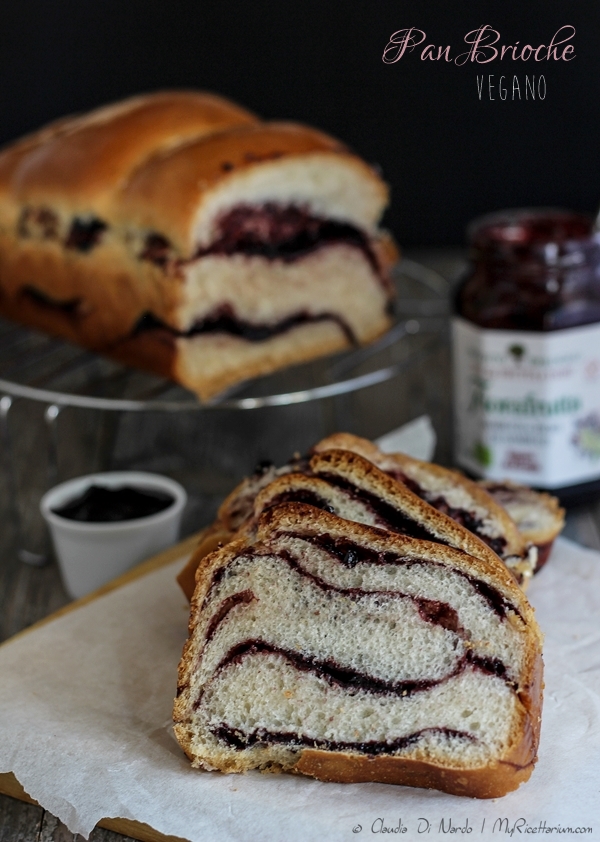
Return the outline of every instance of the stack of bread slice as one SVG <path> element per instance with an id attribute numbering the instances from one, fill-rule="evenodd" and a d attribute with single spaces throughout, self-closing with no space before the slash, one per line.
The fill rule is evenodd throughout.
<path id="1" fill-rule="evenodd" d="M 452 520 L 470 535 L 470 541 L 475 536 L 505 563 L 521 586 L 526 589 L 531 577 L 547 559 L 555 539 L 564 526 L 564 512 L 554 497 L 511 483 L 476 483 L 456 471 L 400 453 L 384 453 L 370 441 L 348 433 L 336 433 L 318 442 L 313 449 L 313 456 L 333 450 L 340 450 L 360 456 L 393 480 L 394 494 L 405 500 L 411 499 L 413 509 L 419 505 L 415 498 L 427 504 L 420 509 L 432 516 L 431 508 Z M 276 480 L 291 475 L 305 474 L 307 484 L 316 475 L 311 465 L 318 464 L 309 457 L 295 458 L 282 466 L 261 466 L 254 475 L 242 481 L 222 503 L 215 522 L 205 533 L 197 549 L 179 576 L 180 585 L 190 600 L 195 586 L 195 571 L 202 557 L 229 540 L 254 517 L 257 497 Z M 356 517 L 360 522 L 377 525 L 373 512 L 370 518 Z M 297 493 L 293 500 L 307 502 L 307 497 Z M 413 534 L 405 528 L 403 534 Z"/>
<path id="2" fill-rule="evenodd" d="M 242 484 L 223 504 L 218 520 L 188 568 L 195 581 L 188 639 L 180 666 L 174 714 L 176 736 L 195 766 L 233 773 L 253 769 L 296 772 L 334 781 L 379 781 L 434 788 L 457 794 L 485 797 L 501 796 L 529 778 L 536 759 L 542 700 L 541 635 L 532 610 L 515 577 L 482 534 L 475 533 L 360 452 L 361 439 L 354 449 L 342 448 L 336 439 L 320 443 L 306 459 L 296 459 L 283 469 L 267 468 Z M 515 536 L 505 528 L 507 546 L 527 552 Z"/>

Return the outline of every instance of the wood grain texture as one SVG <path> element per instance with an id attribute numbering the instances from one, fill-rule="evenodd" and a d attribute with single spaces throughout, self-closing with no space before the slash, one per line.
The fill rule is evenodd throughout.
<path id="1" fill-rule="evenodd" d="M 44 813 L 42 807 L 23 803 L 12 798 L 2 797 L 0 801 L 0 839 L 4 842 L 37 842 L 41 829 Z M 58 842 L 58 840 L 52 840 L 52 842 Z"/>
<path id="2" fill-rule="evenodd" d="M 191 553 L 202 537 L 205 529 L 160 554 L 151 558 L 111 581 L 89 594 L 81 598 L 68 603 L 51 614 L 46 616 L 14 635 L 11 640 L 33 631 L 67 613 L 76 610 L 117 589 L 160 568 L 165 566 L 179 558 L 183 558 Z"/>
<path id="3" fill-rule="evenodd" d="M 83 842 L 83 837 L 78 834 L 73 834 L 62 822 L 31 799 L 11 772 L 0 776 L 0 842 L 60 842 Z M 160 834 L 147 824 L 125 819 L 106 819 L 101 820 L 90 836 L 89 842 L 128 842 L 128 840 L 140 840 L 140 842 L 188 842 L 182 838 Z"/>

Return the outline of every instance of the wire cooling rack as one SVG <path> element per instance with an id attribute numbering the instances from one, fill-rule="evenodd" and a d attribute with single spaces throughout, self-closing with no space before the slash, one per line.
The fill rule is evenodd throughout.
<path id="1" fill-rule="evenodd" d="M 396 269 L 394 277 L 398 293 L 393 326 L 380 340 L 370 345 L 242 384 L 206 403 L 201 403 L 196 395 L 166 379 L 143 373 L 100 357 L 68 343 L 0 319 L 0 392 L 7 396 L 25 398 L 55 405 L 119 411 L 200 411 L 214 408 L 240 410 L 297 403 L 343 394 L 389 380 L 397 374 L 405 361 L 387 364 L 382 354 L 409 336 L 420 332 L 436 333 L 442 328 L 441 319 L 447 309 L 447 282 L 434 271 L 412 261 L 404 260 Z"/>

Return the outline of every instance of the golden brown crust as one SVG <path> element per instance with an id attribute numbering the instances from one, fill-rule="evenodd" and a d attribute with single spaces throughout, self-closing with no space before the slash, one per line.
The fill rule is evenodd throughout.
<path id="1" fill-rule="evenodd" d="M 270 163 L 280 164 L 283 160 L 295 157 L 318 156 L 324 161 L 342 158 L 349 166 L 360 171 L 380 193 L 382 207 L 387 203 L 387 189 L 379 177 L 364 161 L 348 152 L 343 144 L 322 132 L 299 124 L 274 122 L 246 125 L 212 136 L 191 141 L 163 154 L 156 155 L 134 174 L 123 191 L 119 201 L 122 219 L 142 229 L 161 231 L 167 236 L 183 256 L 191 256 L 196 245 L 193 233 L 193 224 L 198 214 L 198 209 L 214 189 L 235 181 L 242 175 L 257 167 Z"/>
<path id="2" fill-rule="evenodd" d="M 212 525 L 209 529 L 205 531 L 197 546 L 184 567 L 177 576 L 176 580 L 190 602 L 194 592 L 196 582 L 196 573 L 201 561 L 211 553 L 219 549 L 231 540 L 231 533 L 223 532 L 218 523 Z"/>
<path id="3" fill-rule="evenodd" d="M 444 543 L 496 565 L 498 557 L 487 545 L 471 532 L 422 500 L 405 486 L 388 475 L 357 453 L 344 450 L 330 450 L 315 454 L 310 461 L 310 469 L 316 476 L 289 472 L 274 478 L 270 475 L 264 478 L 270 480 L 260 487 L 256 480 L 246 480 L 232 492 L 220 507 L 217 521 L 210 528 L 220 535 L 224 543 L 233 536 L 252 535 L 257 522 L 263 511 L 271 506 L 280 495 L 303 488 L 326 495 L 329 485 L 318 476 L 332 474 L 346 478 L 352 482 L 364 483 L 366 488 L 400 511 L 410 514 L 420 523 L 425 524 Z M 246 489 L 255 495 L 253 510 L 243 522 L 232 522 L 231 509 L 236 508 Z M 191 570 L 207 553 L 196 552 L 187 564 Z M 189 586 L 183 589 L 189 600 L 194 587 Z"/>
<path id="4" fill-rule="evenodd" d="M 489 493 L 477 483 L 468 479 L 461 473 L 435 464 L 419 460 L 402 453 L 385 454 L 370 441 L 348 433 L 336 433 L 320 441 L 314 448 L 315 453 L 334 448 L 347 449 L 362 455 L 385 472 L 398 475 L 416 469 L 438 478 L 453 486 L 460 486 L 472 498 L 473 502 L 486 510 L 500 524 L 502 535 L 507 540 L 506 554 L 523 555 L 526 549 L 525 540 L 504 508 L 497 503 Z"/>
<path id="5" fill-rule="evenodd" d="M 493 565 L 499 560 L 497 555 L 481 540 L 467 529 L 420 498 L 404 485 L 380 469 L 370 461 L 357 453 L 341 449 L 330 449 L 322 452 L 318 452 L 311 458 L 310 467 L 315 474 L 325 476 L 331 472 L 350 480 L 363 479 L 376 494 L 393 505 L 397 502 L 402 509 L 428 528 L 441 541 Z"/>
<path id="6" fill-rule="evenodd" d="M 305 749 L 296 764 L 291 770 L 323 781 L 346 783 L 376 782 L 440 790 L 455 795 L 486 799 L 500 797 L 515 790 L 531 776 L 536 758 L 534 748 L 531 761 L 524 768 L 503 761 L 481 769 L 448 769 L 416 759 L 396 757 L 373 757 Z"/>
<path id="7" fill-rule="evenodd" d="M 498 556 L 477 536 L 445 514 L 437 510 L 421 499 L 402 483 L 378 467 L 373 460 L 388 460 L 388 456 L 367 440 L 349 434 L 339 433 L 322 440 L 314 448 L 309 468 L 317 475 L 335 472 L 354 482 L 357 475 L 364 478 L 369 487 L 392 505 L 399 505 L 404 511 L 409 512 L 420 522 L 427 524 L 441 540 L 473 556 L 496 563 Z M 258 480 L 254 478 L 246 479 L 231 492 L 220 507 L 214 527 L 231 538 L 243 524 L 237 516 L 241 499 L 254 496 L 254 517 L 258 518 L 271 499 L 303 483 L 308 488 L 315 483 L 315 479 L 292 473 L 291 467 L 278 479 L 272 471 Z M 423 466 L 434 472 L 438 466 L 413 460 L 400 454 L 395 454 L 391 457 L 395 467 L 404 459 Z M 477 501 L 487 508 L 489 495 L 476 485 Z M 495 514 L 500 508 L 501 523 L 505 523 L 507 514 L 491 497 L 490 511 Z M 462 476 L 441 468 L 442 477 L 462 480 Z M 514 524 L 510 521 L 510 547 L 514 551 Z M 524 543 L 520 538 L 516 548 L 524 552 Z M 246 518 L 252 514 L 248 504 Z M 388 462 L 383 463 L 387 468 Z"/>
<path id="8" fill-rule="evenodd" d="M 191 91 L 164 91 L 135 97 L 113 105 L 105 106 L 77 120 L 72 130 L 48 138 L 21 161 L 13 176 L 13 188 L 16 198 L 23 202 L 47 204 L 70 212 L 88 210 L 100 215 L 110 214 L 115 192 L 149 156 L 193 138 L 241 124 L 254 122 L 256 118 L 244 109 L 220 97 L 207 93 Z"/>
<path id="9" fill-rule="evenodd" d="M 530 488 L 508 480 L 497 481 L 491 480 L 482 480 L 479 484 L 492 496 L 493 489 L 500 487 L 514 493 L 516 497 L 521 497 L 524 503 L 530 502 L 530 506 L 542 509 L 547 517 L 545 526 L 540 525 L 536 526 L 517 522 L 520 532 L 526 540 L 538 546 L 549 544 L 553 542 L 563 529 L 565 521 L 565 510 L 561 506 L 558 498 L 545 492 L 534 491 Z"/>
<path id="10" fill-rule="evenodd" d="M 25 158 L 47 141 L 71 129 L 79 118 L 75 115 L 58 119 L 36 131 L 6 145 L 0 152 L 0 235 L 15 235 L 22 207 L 15 197 L 12 187 L 14 173 Z"/>

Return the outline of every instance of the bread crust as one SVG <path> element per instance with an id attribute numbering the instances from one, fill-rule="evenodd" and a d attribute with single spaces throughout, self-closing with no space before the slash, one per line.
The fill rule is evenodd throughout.
<path id="1" fill-rule="evenodd" d="M 476 504 L 488 511 L 500 525 L 507 540 L 507 551 L 521 558 L 526 552 L 526 544 L 509 515 L 482 487 L 456 472 L 400 454 L 385 454 L 369 441 L 350 434 L 336 433 L 322 440 L 313 448 L 310 466 L 315 475 L 326 474 L 329 468 L 344 473 L 351 479 L 355 470 L 374 484 L 381 496 L 391 502 L 400 498 L 406 510 L 438 532 L 441 539 L 471 555 L 484 559 L 498 559 L 496 553 L 477 536 L 445 514 L 437 510 L 414 493 L 400 481 L 394 478 L 394 472 L 415 465 L 435 476 L 465 489 Z M 220 506 L 215 524 L 231 540 L 242 524 L 235 516 L 241 497 L 254 495 L 254 513 L 257 518 L 268 498 L 289 489 L 294 466 L 290 465 L 266 474 L 257 482 L 256 478 L 246 479 L 232 491 Z M 190 567 L 196 566 L 202 556 L 194 554 L 188 563 Z M 187 598 L 191 600 L 192 590 L 189 586 L 183 590 Z M 521 584 L 526 587 L 526 577 Z M 550 552 L 548 547 L 543 558 Z"/>
<path id="2" fill-rule="evenodd" d="M 12 187 L 16 200 L 25 203 L 45 204 L 68 214 L 87 211 L 110 216 L 114 210 L 115 193 L 151 155 L 196 137 L 237 125 L 256 122 L 257 118 L 246 110 L 216 95 L 194 91 L 163 91 L 134 97 L 112 105 L 104 106 L 74 121 L 69 130 L 60 132 L 41 143 L 17 166 L 12 179 Z"/>
<path id="3" fill-rule="evenodd" d="M 489 493 L 477 483 L 467 478 L 459 472 L 436 464 L 419 460 L 402 453 L 384 453 L 370 441 L 347 433 L 336 433 L 319 442 L 314 448 L 315 452 L 337 448 L 350 450 L 359 453 L 375 464 L 385 472 L 394 473 L 402 473 L 416 469 L 444 481 L 450 485 L 459 486 L 472 498 L 473 502 L 488 511 L 493 518 L 500 524 L 503 537 L 507 540 L 506 553 L 510 555 L 523 555 L 526 550 L 526 543 L 512 519 L 501 505 L 497 503 Z"/>
<path id="4" fill-rule="evenodd" d="M 329 449 L 322 452 L 318 452 L 310 459 L 310 466 L 316 475 L 326 475 L 331 471 L 349 479 L 359 477 L 369 483 L 383 499 L 391 502 L 395 500 L 401 501 L 404 510 L 410 513 L 419 523 L 423 523 L 441 540 L 470 555 L 495 565 L 499 558 L 493 550 L 474 534 L 448 516 L 434 508 L 415 494 L 408 488 L 380 469 L 373 463 L 357 453 L 341 449 Z"/>
<path id="5" fill-rule="evenodd" d="M 186 596 L 191 600 L 196 584 L 196 572 L 200 564 L 201 560 L 213 552 L 219 549 L 231 539 L 230 533 L 222 531 L 217 523 L 208 528 L 203 534 L 189 560 L 176 577 L 176 580 Z"/>
<path id="6" fill-rule="evenodd" d="M 504 755 L 487 766 L 478 768 L 442 765 L 406 755 L 402 757 L 386 756 L 370 757 L 360 753 L 327 751 L 305 748 L 298 751 L 293 762 L 283 763 L 281 769 L 307 775 L 326 781 L 357 783 L 369 781 L 439 789 L 452 794 L 482 798 L 499 797 L 515 789 L 530 776 L 537 758 L 541 719 L 543 681 L 542 638 L 534 613 L 525 596 L 499 558 L 492 567 L 485 562 L 448 547 L 388 533 L 378 529 L 347 521 L 304 504 L 290 503 L 267 510 L 260 518 L 254 550 L 260 550 L 264 541 L 267 552 L 269 535 L 290 531 L 295 535 L 327 533 L 333 536 L 345 537 L 386 552 L 395 552 L 404 557 L 427 558 L 457 568 L 494 586 L 515 605 L 528 631 L 528 641 L 518 693 L 518 716 L 512 728 L 508 747 Z M 216 767 L 214 756 L 208 764 L 195 757 L 191 748 L 187 722 L 193 703 L 189 695 L 189 688 L 195 665 L 193 635 L 202 605 L 210 587 L 214 573 L 252 545 L 252 541 L 246 537 L 234 540 L 219 550 L 204 557 L 196 573 L 196 586 L 191 607 L 189 633 L 178 672 L 178 695 L 174 704 L 175 734 L 186 754 L 197 765 L 229 772 L 245 772 L 245 765 L 223 755 Z"/>
<path id="7" fill-rule="evenodd" d="M 537 491 L 508 480 L 503 480 L 499 483 L 493 480 L 484 480 L 479 483 L 487 492 L 500 484 L 508 490 L 514 491 L 516 495 L 523 493 L 531 498 L 532 503 L 545 511 L 550 521 L 544 529 L 542 526 L 522 527 L 520 531 L 526 540 L 540 546 L 552 543 L 560 533 L 564 526 L 565 509 L 560 506 L 558 498 L 548 493 Z"/>
<path id="8" fill-rule="evenodd" d="M 13 193 L 12 184 L 15 171 L 23 160 L 36 149 L 49 140 L 69 130 L 79 118 L 75 116 L 69 116 L 56 120 L 36 131 L 8 144 L 0 150 L 0 231 L 12 233 L 15 228 L 21 208 Z"/>
<path id="9" fill-rule="evenodd" d="M 229 495 L 220 507 L 217 519 L 210 529 L 220 535 L 220 539 L 224 544 L 235 536 L 252 535 L 263 511 L 280 495 L 300 487 L 319 493 L 321 487 L 329 488 L 319 476 L 332 473 L 346 477 L 353 482 L 363 483 L 385 502 L 414 517 L 416 521 L 425 525 L 444 542 L 471 555 L 496 564 L 498 557 L 487 545 L 471 532 L 446 515 L 438 511 L 422 500 L 405 486 L 394 479 L 359 454 L 346 450 L 331 450 L 315 454 L 310 461 L 310 469 L 314 475 L 287 471 L 276 477 L 273 472 L 264 476 L 265 482 L 258 491 L 256 480 L 246 480 Z M 201 545 L 194 553 L 186 565 L 186 573 L 183 581 L 178 580 L 187 598 L 191 600 L 193 589 L 193 572 L 210 550 Z M 245 488 L 256 493 L 253 510 L 242 523 L 232 520 L 231 508 L 237 504 Z"/>
<path id="10" fill-rule="evenodd" d="M 159 231 L 168 237 L 183 258 L 190 258 L 198 246 L 196 223 L 209 199 L 220 189 L 234 189 L 253 169 L 271 167 L 276 181 L 278 172 L 292 158 L 312 159 L 326 167 L 341 161 L 350 173 L 354 171 L 367 182 L 377 199 L 370 227 L 374 227 L 388 200 L 388 189 L 375 171 L 337 140 L 317 130 L 299 124 L 274 122 L 244 125 L 213 136 L 193 140 L 163 154 L 157 154 L 134 173 L 119 196 L 119 208 L 122 221 L 143 230 Z"/>

